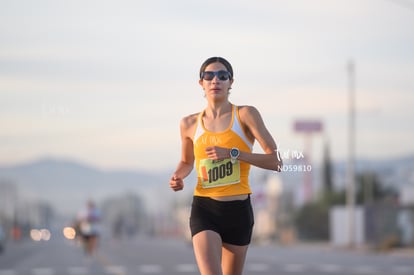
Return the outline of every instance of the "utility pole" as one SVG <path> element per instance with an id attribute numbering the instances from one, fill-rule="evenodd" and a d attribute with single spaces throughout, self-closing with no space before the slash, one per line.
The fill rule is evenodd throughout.
<path id="1" fill-rule="evenodd" d="M 348 100 L 349 105 L 348 138 L 348 160 L 346 172 L 346 183 L 347 185 L 346 200 L 348 215 L 348 219 L 349 247 L 354 247 L 355 243 L 355 173 L 354 169 L 355 157 L 355 65 L 353 61 L 349 60 L 347 65 L 349 101 Z"/>

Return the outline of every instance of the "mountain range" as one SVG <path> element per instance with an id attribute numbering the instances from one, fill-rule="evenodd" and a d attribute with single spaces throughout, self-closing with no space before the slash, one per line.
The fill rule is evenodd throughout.
<path id="1" fill-rule="evenodd" d="M 52 158 L 43 158 L 29 162 L 11 166 L 0 166 L 0 193 L 2 183 L 9 183 L 17 187 L 17 200 L 21 202 L 26 200 L 45 201 L 54 207 L 58 212 L 67 214 L 76 212 L 88 199 L 101 200 L 113 196 L 118 196 L 130 192 L 135 193 L 142 197 L 150 211 L 160 211 L 168 207 L 172 200 L 177 200 L 191 195 L 196 177 L 193 171 L 187 180 L 187 185 L 184 192 L 175 193 L 170 190 L 168 184 L 171 171 L 152 172 L 144 171 L 112 171 L 104 170 L 76 161 Z M 356 170 L 367 170 L 378 173 L 389 184 L 403 184 L 408 181 L 414 182 L 414 155 L 399 158 L 383 160 L 358 160 L 356 164 Z M 302 181 L 298 174 L 285 172 L 279 175 L 286 186 L 294 186 Z M 333 164 L 335 175 L 343 178 L 346 162 L 337 162 Z M 262 175 L 256 176 L 259 170 L 261 174 L 263 170 L 252 169 L 254 179 L 263 179 Z M 313 168 L 314 179 L 319 179 L 320 168 Z"/>
<path id="2" fill-rule="evenodd" d="M 92 199 L 97 201 L 114 196 L 121 196 L 127 193 L 136 193 L 144 200 L 150 209 L 155 211 L 159 208 L 166 207 L 168 193 L 172 193 L 168 186 L 169 173 L 165 172 L 154 173 L 142 171 L 111 171 L 101 170 L 92 166 L 75 161 L 60 159 L 45 158 L 30 162 L 12 166 L 6 166 L 0 167 L 0 184 L 7 183 L 17 187 L 17 200 L 42 201 L 49 203 L 57 211 L 65 214 L 74 213 L 85 204 L 87 200 Z"/>

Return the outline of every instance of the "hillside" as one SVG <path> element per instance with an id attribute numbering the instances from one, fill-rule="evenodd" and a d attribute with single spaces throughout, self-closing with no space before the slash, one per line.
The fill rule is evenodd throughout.
<path id="1" fill-rule="evenodd" d="M 64 213 L 73 213 L 82 206 L 85 201 L 91 198 L 98 201 L 109 197 L 118 196 L 130 192 L 138 194 L 145 202 L 150 211 L 161 211 L 169 207 L 172 200 L 179 200 L 191 195 L 195 180 L 194 171 L 186 181 L 186 186 L 183 192 L 174 193 L 169 189 L 168 182 L 171 171 L 155 173 L 143 171 L 113 171 L 101 170 L 89 165 L 76 161 L 61 159 L 45 158 L 17 165 L 0 167 L 0 191 L 2 183 L 10 183 L 17 188 L 19 204 L 23 201 L 45 201 L 54 207 L 57 212 Z M 358 160 L 356 167 L 357 172 L 362 170 L 376 172 L 381 178 L 385 184 L 400 185 L 414 182 L 414 156 L 406 156 L 401 158 L 385 160 Z M 283 172 L 280 177 L 285 189 L 294 189 L 299 190 L 303 180 L 303 173 Z M 336 186 L 344 183 L 346 162 L 335 162 L 333 166 L 334 179 L 337 179 Z M 259 186 L 257 183 L 263 182 L 265 176 L 269 173 L 260 169 L 252 169 L 251 181 L 253 190 Z M 312 167 L 313 184 L 315 191 L 320 185 L 320 167 Z M 0 193 L 0 198 L 6 195 Z"/>
<path id="2" fill-rule="evenodd" d="M 72 161 L 48 158 L 35 161 L 14 166 L 4 167 L 0 167 L 0 182 L 7 182 L 17 186 L 18 195 L 21 199 L 28 200 L 39 200 L 48 202 L 59 212 L 67 213 L 76 211 L 87 199 L 91 198 L 98 201 L 104 198 L 121 195 L 127 192 L 131 192 L 139 194 L 146 202 L 149 208 L 160 207 L 165 207 L 166 197 L 167 192 L 171 193 L 168 187 L 169 174 L 165 173 L 149 173 L 141 171 L 104 171 L 78 162 Z M 157 195 L 164 197 L 162 200 L 157 200 Z M 153 205 L 157 201 L 158 206 Z"/>

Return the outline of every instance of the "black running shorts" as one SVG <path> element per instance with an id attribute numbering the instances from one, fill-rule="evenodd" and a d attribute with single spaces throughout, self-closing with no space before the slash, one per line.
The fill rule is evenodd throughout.
<path id="1" fill-rule="evenodd" d="M 249 244 L 251 240 L 254 221 L 253 211 L 251 206 L 250 195 L 246 200 L 224 201 L 219 201 L 206 197 L 194 196 L 191 210 L 190 223 L 191 235 L 193 236 L 202 231 L 208 230 L 212 230 L 220 235 L 223 243 L 243 246 Z"/>

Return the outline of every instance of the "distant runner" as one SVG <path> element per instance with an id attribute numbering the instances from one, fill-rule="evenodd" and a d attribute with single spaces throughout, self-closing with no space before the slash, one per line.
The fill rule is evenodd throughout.
<path id="1" fill-rule="evenodd" d="M 88 201 L 86 208 L 81 211 L 78 215 L 78 221 L 77 226 L 84 246 L 85 252 L 89 255 L 95 254 L 97 248 L 100 231 L 100 221 L 101 217 L 100 212 L 93 201 Z"/>

